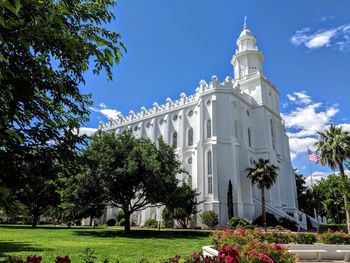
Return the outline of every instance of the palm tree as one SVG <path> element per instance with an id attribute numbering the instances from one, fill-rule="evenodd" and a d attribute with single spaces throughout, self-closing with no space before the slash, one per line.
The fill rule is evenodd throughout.
<path id="1" fill-rule="evenodd" d="M 320 154 L 320 162 L 324 167 L 327 163 L 330 168 L 334 170 L 338 167 L 340 175 L 346 181 L 347 177 L 344 172 L 344 166 L 343 164 L 346 159 L 350 157 L 350 133 L 344 130 L 340 127 L 336 127 L 333 125 L 331 125 L 328 130 L 322 131 L 317 133 L 320 137 L 318 142 L 315 143 L 317 150 Z M 344 202 L 346 213 L 347 225 L 348 231 L 350 234 L 350 213 L 348 209 L 348 202 L 349 202 L 347 194 L 344 194 Z"/>
<path id="2" fill-rule="evenodd" d="M 257 186 L 261 191 L 262 214 L 263 224 L 263 225 L 266 230 L 266 219 L 265 196 L 265 188 L 269 190 L 276 181 L 277 177 L 277 171 L 278 167 L 270 163 L 269 160 L 259 159 L 256 161 L 254 161 L 254 167 L 250 168 L 247 168 L 247 172 L 248 172 L 247 176 L 251 181 L 252 185 L 257 185 Z"/>

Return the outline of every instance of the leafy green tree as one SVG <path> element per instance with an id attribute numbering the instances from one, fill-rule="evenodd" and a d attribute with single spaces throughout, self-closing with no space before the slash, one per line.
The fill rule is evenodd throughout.
<path id="1" fill-rule="evenodd" d="M 0 211 L 2 210 L 3 215 L 6 217 L 6 222 L 8 223 L 10 218 L 25 213 L 25 211 L 22 204 L 18 202 L 18 201 L 14 195 L 8 188 L 4 187 L 0 187 Z"/>
<path id="2" fill-rule="evenodd" d="M 218 214 L 217 214 L 213 211 L 209 210 L 211 211 L 205 211 L 200 214 L 199 217 L 202 223 L 202 224 L 206 225 L 210 229 L 214 229 L 219 223 Z"/>
<path id="3" fill-rule="evenodd" d="M 326 179 L 322 179 L 314 185 L 313 190 L 315 194 L 316 201 L 314 205 L 317 209 L 318 214 L 323 215 L 327 217 L 329 223 L 341 224 L 346 222 L 345 209 L 343 203 L 344 202 L 343 198 L 343 194 L 345 190 L 344 182 L 342 178 L 334 174 L 333 175 L 329 175 Z M 320 204 L 318 206 L 316 202 Z"/>
<path id="4" fill-rule="evenodd" d="M 90 96 L 82 94 L 79 89 L 79 85 L 84 83 L 83 73 L 89 69 L 90 62 L 94 63 L 93 72 L 97 74 L 103 70 L 106 71 L 108 80 L 112 78 L 111 68 L 114 64 L 119 62 L 124 46 L 118 33 L 105 29 L 104 25 L 110 23 L 114 18 L 111 7 L 116 4 L 114 0 L 102 0 L 98 1 L 84 0 L 65 1 L 61 0 L 2 0 L 0 6 L 0 151 L 12 144 L 25 143 L 29 144 L 38 143 L 43 144 L 51 140 L 58 141 L 64 137 L 77 137 L 76 131 L 81 123 L 87 120 Z"/>
<path id="5" fill-rule="evenodd" d="M 125 233 L 130 233 L 130 216 L 133 212 L 138 211 L 150 206 L 164 203 L 169 195 L 177 188 L 178 181 L 175 176 L 181 171 L 181 163 L 178 161 L 173 148 L 160 139 L 158 142 L 158 149 L 150 140 L 143 138 L 135 138 L 129 129 L 118 136 L 114 133 L 109 134 L 99 131 L 92 136 L 91 143 L 87 148 L 84 153 L 88 160 L 92 164 L 90 168 L 103 181 L 103 185 L 106 190 L 106 194 L 108 203 L 123 210 L 125 218 Z"/>
<path id="6" fill-rule="evenodd" d="M 350 157 L 350 133 L 344 130 L 340 127 L 336 127 L 333 125 L 331 125 L 328 130 L 318 132 L 319 137 L 319 141 L 315 143 L 317 149 L 320 153 L 320 161 L 323 166 L 327 165 L 333 169 L 339 168 L 340 177 L 345 181 L 347 181 L 347 177 L 344 171 L 344 161 Z M 348 194 L 344 193 L 344 204 L 346 211 L 346 218 L 348 229 L 349 234 L 350 232 L 350 222 L 349 201 Z"/>
<path id="7" fill-rule="evenodd" d="M 5 185 L 11 192 L 18 201 L 24 205 L 32 216 L 33 220 L 31 226 L 36 227 L 39 217 L 51 207 L 56 206 L 60 203 L 60 198 L 58 190 L 59 186 L 59 180 L 60 168 L 63 161 L 71 158 L 65 155 L 66 152 L 64 148 L 58 145 L 48 145 L 46 146 L 41 146 L 21 148 L 23 152 L 14 154 L 14 156 L 9 160 L 4 160 L 0 159 L 0 166 L 7 171 L 3 174 L 6 183 Z"/>
<path id="8" fill-rule="evenodd" d="M 247 168 L 247 176 L 251 181 L 252 185 L 257 185 L 257 186 L 261 191 L 261 196 L 263 225 L 266 229 L 266 219 L 265 196 L 265 189 L 270 189 L 276 181 L 278 175 L 277 172 L 278 167 L 270 163 L 269 160 L 259 159 L 256 161 L 254 161 L 254 167 L 251 168 Z"/>
<path id="9" fill-rule="evenodd" d="M 167 211 L 166 216 L 168 216 L 168 220 L 171 219 L 176 221 L 178 225 L 182 228 L 187 228 L 191 219 L 191 217 L 197 213 L 196 206 L 201 203 L 197 201 L 198 194 L 197 189 L 193 189 L 187 184 L 183 182 L 181 186 L 179 186 L 176 190 L 169 194 L 165 203 Z"/>

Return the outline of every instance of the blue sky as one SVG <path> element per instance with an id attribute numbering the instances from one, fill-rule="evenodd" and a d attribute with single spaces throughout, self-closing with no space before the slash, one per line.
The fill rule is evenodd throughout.
<path id="1" fill-rule="evenodd" d="M 107 27 L 120 33 L 128 51 L 122 59 L 120 64 L 113 68 L 114 81 L 106 81 L 105 75 L 95 76 L 88 72 L 86 76 L 86 84 L 81 91 L 92 93 L 94 104 L 91 113 L 91 121 L 84 126 L 87 133 L 97 127 L 100 120 L 106 121 L 108 116 L 114 116 L 118 111 L 126 115 L 131 110 L 138 112 L 142 105 L 149 109 L 154 102 L 164 103 L 167 97 L 177 99 L 180 93 L 193 94 L 201 78 L 209 82 L 212 75 L 217 75 L 220 81 L 228 75 L 233 76 L 233 68 L 229 62 L 236 48 L 235 42 L 242 29 L 244 16 L 248 16 L 248 26 L 257 38 L 257 45 L 265 56 L 264 73 L 280 90 L 280 108 L 287 125 L 289 133 L 294 167 L 307 176 L 308 164 L 305 148 L 315 141 L 314 135 L 316 130 L 322 129 L 331 123 L 342 125 L 350 131 L 350 112 L 348 91 L 350 84 L 350 1 L 302 0 L 298 1 L 224 0 L 120 0 L 114 10 L 117 19 Z M 321 176 L 329 169 L 313 164 L 314 173 Z"/>

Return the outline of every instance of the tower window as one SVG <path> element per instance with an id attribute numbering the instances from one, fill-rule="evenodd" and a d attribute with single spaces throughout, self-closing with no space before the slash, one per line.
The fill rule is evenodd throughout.
<path id="1" fill-rule="evenodd" d="M 212 129 L 211 126 L 211 121 L 212 120 L 208 119 L 206 125 L 207 123 L 207 138 L 211 138 L 212 135 L 211 134 Z"/>
<path id="2" fill-rule="evenodd" d="M 271 133 L 272 147 L 274 151 L 275 149 L 275 137 L 274 126 L 273 121 L 274 120 L 270 119 L 270 123 Z"/>
<path id="3" fill-rule="evenodd" d="M 175 148 L 177 148 L 177 132 L 173 132 L 172 137 L 172 146 Z"/>
<path id="4" fill-rule="evenodd" d="M 190 118 L 193 114 L 193 111 L 192 110 L 188 112 L 188 116 L 190 116 Z"/>
<path id="5" fill-rule="evenodd" d="M 209 176 L 208 179 L 208 194 L 212 194 L 213 192 L 213 183 L 212 176 Z"/>
<path id="6" fill-rule="evenodd" d="M 250 148 L 252 145 L 251 134 L 251 130 L 252 129 L 248 128 L 248 144 Z"/>
<path id="7" fill-rule="evenodd" d="M 193 144 L 193 128 L 190 128 L 188 131 L 188 146 L 192 146 Z"/>
<path id="8" fill-rule="evenodd" d="M 212 155 L 211 151 L 208 151 L 207 154 L 207 171 L 208 175 L 211 175 L 212 173 Z"/>

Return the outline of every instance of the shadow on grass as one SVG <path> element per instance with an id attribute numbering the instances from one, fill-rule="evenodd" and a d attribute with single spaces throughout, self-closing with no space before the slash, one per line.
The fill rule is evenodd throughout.
<path id="1" fill-rule="evenodd" d="M 51 225 L 39 225 L 35 228 L 34 228 L 30 225 L 20 225 L 0 224 L 0 229 L 20 229 L 18 230 L 26 229 L 30 229 L 34 230 L 39 229 L 45 229 L 60 230 L 85 229 L 93 229 L 92 227 L 86 226 L 71 226 L 71 228 L 66 227 L 68 226 L 62 225 L 55 225 L 57 226 Z M 97 227 L 96 229 L 98 229 Z"/>
<path id="2" fill-rule="evenodd" d="M 39 252 L 44 250 L 39 248 L 38 249 L 37 244 L 34 248 L 31 244 L 25 243 L 15 242 L 5 241 L 7 242 L 1 241 L 0 242 L 0 258 L 4 258 L 7 256 L 17 252 L 27 252 L 28 255 L 32 255 L 36 253 L 34 252 Z"/>
<path id="3" fill-rule="evenodd" d="M 176 239 L 180 238 L 187 239 L 193 239 L 209 237 L 210 232 L 206 231 L 184 230 L 163 230 L 159 231 L 155 230 L 143 229 L 132 230 L 131 234 L 125 234 L 121 229 L 114 229 L 116 230 L 92 231 L 85 231 L 83 230 L 75 231 L 75 234 L 81 236 L 102 237 L 111 238 L 120 237 L 138 239 L 160 238 L 163 239 Z"/>

